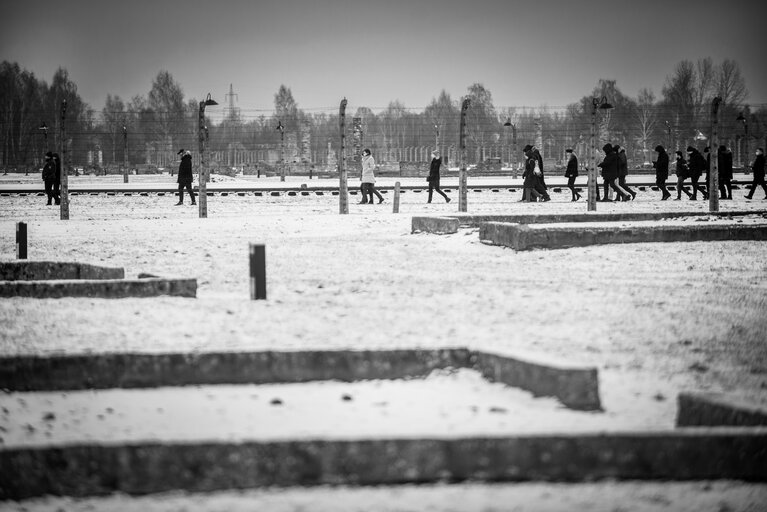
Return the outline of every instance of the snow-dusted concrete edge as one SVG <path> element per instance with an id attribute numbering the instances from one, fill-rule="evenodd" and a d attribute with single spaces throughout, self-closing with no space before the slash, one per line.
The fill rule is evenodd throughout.
<path id="1" fill-rule="evenodd" d="M 133 297 L 155 297 L 163 295 L 192 298 L 196 298 L 197 284 L 196 279 L 141 278 L 143 279 L 68 279 L 21 281 L 0 281 L 0 297 L 60 298 L 69 297 L 104 298 L 115 299 Z"/>
<path id="2" fill-rule="evenodd" d="M 676 425 L 680 427 L 707 426 L 767 426 L 767 407 L 759 404 L 746 401 L 734 394 L 706 392 L 686 392 L 679 394 L 677 401 L 678 406 L 677 413 Z"/>
<path id="3" fill-rule="evenodd" d="M 316 440 L 266 442 L 100 445 L 77 445 L 22 449 L 0 449 L 0 500 L 23 499 L 47 494 L 77 496 L 101 495 L 115 492 L 141 494 L 180 490 L 196 492 L 276 486 L 311 485 L 383 485 L 471 480 L 482 481 L 591 481 L 603 479 L 672 480 L 731 479 L 767 482 L 767 428 L 690 428 L 667 432 L 558 435 L 440 439 Z"/>
<path id="4" fill-rule="evenodd" d="M 554 249 L 607 244 L 675 242 L 750 240 L 761 241 L 767 240 L 767 225 L 722 225 L 654 226 L 629 226 L 611 227 L 583 225 L 565 226 L 545 226 L 517 224 L 498 222 L 485 222 L 480 227 L 480 240 L 486 244 L 510 247 L 517 251 L 536 249 Z"/>
<path id="5" fill-rule="evenodd" d="M 505 356 L 459 348 L 435 350 L 311 351 L 217 352 L 149 354 L 131 353 L 0 357 L 0 388 L 17 391 L 137 388 L 192 385 L 292 383 L 325 380 L 349 381 L 422 377 L 437 369 L 452 368 L 475 368 L 487 379 L 530 391 L 537 396 L 554 396 L 569 408 L 581 410 L 597 410 L 601 409 L 597 368 L 563 364 L 526 357 Z"/>
<path id="6" fill-rule="evenodd" d="M 763 212 L 751 210 L 737 210 L 724 212 L 609 212 L 561 213 L 547 214 L 534 213 L 528 214 L 487 214 L 483 215 L 469 214 L 452 214 L 436 216 L 413 216 L 411 224 L 411 232 L 418 232 L 440 234 L 448 234 L 457 232 L 459 226 L 466 228 L 476 228 L 487 222 L 495 222 L 521 224 L 547 224 L 593 222 L 614 222 L 657 221 L 667 219 L 676 219 L 690 217 L 702 217 L 707 216 L 724 217 L 754 215 Z"/>
<path id="7" fill-rule="evenodd" d="M 0 282 L 7 281 L 26 281 L 60 279 L 123 279 L 125 275 L 124 269 L 120 267 L 110 267 L 74 262 L 44 261 L 17 260 L 0 262 Z"/>

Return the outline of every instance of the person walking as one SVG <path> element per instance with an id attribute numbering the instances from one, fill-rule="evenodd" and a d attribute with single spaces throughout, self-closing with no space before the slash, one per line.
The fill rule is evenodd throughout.
<path id="1" fill-rule="evenodd" d="M 427 180 L 429 184 L 428 195 L 428 203 L 432 202 L 433 191 L 435 191 L 443 197 L 446 203 L 450 203 L 450 198 L 440 189 L 440 176 L 441 158 L 439 150 L 435 149 L 432 153 L 432 159 L 430 163 L 430 168 Z"/>
<path id="2" fill-rule="evenodd" d="M 571 201 L 574 202 L 579 200 L 581 196 L 575 189 L 575 181 L 578 175 L 578 160 L 572 149 L 566 149 L 565 152 L 568 158 L 567 169 L 566 167 L 565 175 L 568 179 L 567 187 L 570 189 L 572 198 Z"/>
<path id="3" fill-rule="evenodd" d="M 193 178 L 192 163 L 192 156 L 190 151 L 185 150 L 182 148 L 177 154 L 181 156 L 178 172 L 178 188 L 179 200 L 176 206 L 183 205 L 184 193 L 184 189 L 186 188 L 191 199 L 191 205 L 196 205 L 195 196 L 192 187 Z"/>
<path id="4" fill-rule="evenodd" d="M 767 200 L 767 184 L 765 181 L 765 158 L 763 148 L 757 148 L 756 153 L 756 157 L 752 166 L 753 178 L 752 186 L 750 192 L 745 197 L 750 200 L 753 196 L 758 185 L 762 187 L 765 192 L 765 196 L 764 200 Z"/>
<path id="5" fill-rule="evenodd" d="M 693 192 L 691 200 L 697 200 L 697 194 L 700 190 L 704 200 L 708 199 L 708 194 L 699 183 L 699 180 L 706 170 L 706 161 L 702 154 L 695 148 L 689 145 L 687 149 L 688 157 L 688 172 L 693 188 Z"/>
<path id="6" fill-rule="evenodd" d="M 54 183 L 56 170 L 55 167 L 55 163 L 53 159 L 53 155 L 50 151 L 45 154 L 45 163 L 42 172 L 42 178 L 44 182 L 45 190 L 47 197 L 47 205 L 51 205 L 55 197 L 54 190 Z"/>
<path id="7" fill-rule="evenodd" d="M 525 168 L 523 175 L 523 196 L 522 201 L 527 202 L 536 202 L 540 197 L 544 202 L 552 200 L 543 185 L 540 178 L 542 174 L 540 166 L 541 158 L 540 153 L 536 152 L 533 146 L 528 144 L 522 149 L 526 157 Z"/>
<path id="8" fill-rule="evenodd" d="M 683 154 L 681 151 L 676 151 L 676 164 L 677 186 L 677 198 L 674 200 L 681 200 L 682 191 L 691 199 L 692 195 L 683 184 L 688 177 L 688 166 Z"/>
<path id="9" fill-rule="evenodd" d="M 665 148 L 661 145 L 657 145 L 654 150 L 659 154 L 656 160 L 653 164 L 656 170 L 656 186 L 661 190 L 662 194 L 661 200 L 665 201 L 671 196 L 666 187 L 666 181 L 668 178 L 669 158 Z"/>
<path id="10" fill-rule="evenodd" d="M 626 153 L 624 148 L 619 145 L 615 145 L 614 147 L 618 155 L 618 168 L 619 172 L 618 185 L 630 194 L 633 201 L 636 196 L 636 192 L 629 188 L 626 181 L 628 174 L 628 166 Z"/>
<path id="11" fill-rule="evenodd" d="M 375 181 L 374 170 L 376 164 L 370 150 L 366 148 L 362 153 L 362 174 L 361 179 L 363 190 L 363 196 L 360 204 L 374 204 L 373 195 L 374 193 L 379 199 L 379 204 L 383 202 L 383 196 L 376 190 L 374 185 Z"/>
<path id="12" fill-rule="evenodd" d="M 720 199 L 728 200 L 732 200 L 732 186 L 731 184 L 733 176 L 733 159 L 731 151 L 724 145 L 720 145 L 718 149 L 718 167 L 719 185 Z"/>
<path id="13" fill-rule="evenodd" d="M 627 202 L 631 198 L 630 194 L 619 186 L 617 182 L 618 178 L 618 156 L 613 147 L 610 143 L 606 143 L 602 148 L 605 153 L 605 158 L 599 165 L 602 169 L 602 174 L 605 181 L 616 193 L 617 197 L 616 201 L 621 199 Z M 602 201 L 607 202 L 611 201 L 607 196 L 607 190 L 605 190 L 605 196 Z"/>

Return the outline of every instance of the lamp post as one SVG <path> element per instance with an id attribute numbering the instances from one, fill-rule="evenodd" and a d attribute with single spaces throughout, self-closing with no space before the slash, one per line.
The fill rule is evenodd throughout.
<path id="1" fill-rule="evenodd" d="M 66 137 L 65 124 L 67 105 L 67 100 L 62 100 L 60 119 L 60 156 L 58 165 L 61 165 L 60 186 L 60 220 L 69 220 L 68 180 L 68 174 L 66 166 Z"/>
<path id="2" fill-rule="evenodd" d="M 741 122 L 744 127 L 744 142 L 743 151 L 745 155 L 743 161 L 743 165 L 744 171 L 747 175 L 749 166 L 748 163 L 750 157 L 749 152 L 749 143 L 748 124 L 747 113 L 745 116 L 742 111 L 736 119 L 737 122 Z"/>
<path id="3" fill-rule="evenodd" d="M 466 97 L 463 101 L 461 110 L 459 136 L 459 155 L 460 160 L 459 175 L 459 212 L 467 212 L 467 175 L 466 152 L 465 140 L 466 124 L 466 119 L 467 111 L 470 105 L 470 99 Z"/>
<path id="4" fill-rule="evenodd" d="M 433 124 L 435 132 L 435 144 L 434 149 L 438 151 L 439 135 L 439 127 L 435 120 Z"/>
<path id="5" fill-rule="evenodd" d="M 592 98 L 592 112 L 591 135 L 591 164 L 588 171 L 588 192 L 587 211 L 596 211 L 596 196 L 597 186 L 596 182 L 597 178 L 596 163 L 596 120 L 597 110 L 606 110 L 614 108 L 611 104 L 607 102 L 606 97 L 600 98 Z"/>
<path id="6" fill-rule="evenodd" d="M 207 140 L 204 114 L 206 106 L 214 106 L 219 104 L 212 99 L 209 92 L 206 99 L 199 102 L 198 129 L 198 138 L 200 158 L 199 179 L 199 218 L 207 218 L 207 174 L 205 154 Z"/>
<path id="7" fill-rule="evenodd" d="M 513 178 L 516 179 L 518 172 L 518 168 L 517 141 L 517 129 L 515 124 L 511 123 L 510 118 L 507 118 L 507 120 L 504 124 L 504 126 L 511 127 L 512 131 L 512 143 L 513 163 L 511 162 L 512 158 L 510 158 L 510 163 L 513 167 Z"/>
<path id="8" fill-rule="evenodd" d="M 664 121 L 664 123 L 667 129 L 667 147 L 670 151 L 674 151 L 673 150 L 672 131 L 670 123 L 668 121 Z"/>
<path id="9" fill-rule="evenodd" d="M 281 169 L 280 174 L 280 181 L 283 182 L 285 181 L 284 151 L 284 127 L 282 124 L 280 119 L 276 128 L 276 130 L 280 132 L 280 165 Z"/>

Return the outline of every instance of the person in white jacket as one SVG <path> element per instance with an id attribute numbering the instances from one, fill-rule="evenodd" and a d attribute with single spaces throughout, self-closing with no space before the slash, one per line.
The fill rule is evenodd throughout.
<path id="1" fill-rule="evenodd" d="M 374 194 L 379 198 L 379 204 L 383 202 L 383 196 L 376 190 L 374 185 L 375 181 L 374 170 L 376 164 L 370 150 L 366 148 L 362 153 L 362 175 L 361 177 L 362 199 L 359 204 L 374 204 L 373 195 Z"/>

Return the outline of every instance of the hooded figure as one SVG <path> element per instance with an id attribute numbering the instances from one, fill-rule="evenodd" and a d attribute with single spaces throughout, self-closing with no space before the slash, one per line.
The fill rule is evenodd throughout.
<path id="1" fill-rule="evenodd" d="M 699 184 L 699 180 L 706 169 L 706 160 L 700 152 L 695 148 L 689 145 L 687 149 L 688 157 L 688 173 L 693 186 L 693 192 L 691 200 L 697 200 L 697 192 L 700 191 L 704 200 L 708 198 L 708 194 Z"/>
<path id="2" fill-rule="evenodd" d="M 665 148 L 661 145 L 656 145 L 655 150 L 658 154 L 658 158 L 653 164 L 656 170 L 656 184 L 662 192 L 662 200 L 667 200 L 671 195 L 668 191 L 665 184 L 668 178 L 669 166 L 669 158 Z"/>
<path id="3" fill-rule="evenodd" d="M 177 181 L 178 185 L 179 201 L 176 205 L 183 205 L 184 189 L 186 188 L 190 196 L 192 205 L 196 204 L 195 199 L 195 195 L 192 188 L 193 175 L 192 166 L 192 157 L 191 152 L 181 149 L 177 154 L 181 156 L 178 172 L 178 176 Z"/>
<path id="4" fill-rule="evenodd" d="M 732 188 L 731 183 L 733 176 L 733 160 L 731 151 L 724 145 L 720 145 L 717 153 L 720 199 L 732 200 Z"/>
<path id="5" fill-rule="evenodd" d="M 45 156 L 45 162 L 42 173 L 42 177 L 45 187 L 45 192 L 47 196 L 47 205 L 51 205 L 55 197 L 54 188 L 54 183 L 56 170 L 55 163 L 53 159 L 53 155 L 51 152 L 47 152 Z"/>
<path id="6" fill-rule="evenodd" d="M 528 202 L 537 200 L 538 197 L 543 197 L 543 201 L 550 201 L 551 199 L 541 181 L 540 177 L 542 173 L 540 161 L 540 153 L 537 152 L 534 147 L 528 144 L 523 149 L 526 158 L 523 176 L 524 181 L 523 186 L 523 196 L 522 201 Z M 536 174 L 536 167 L 538 172 Z"/>

